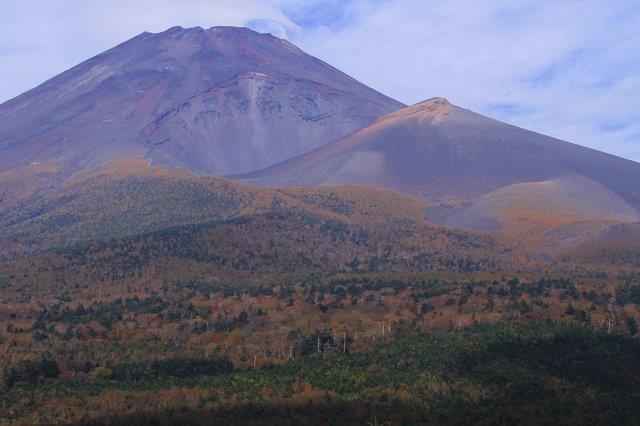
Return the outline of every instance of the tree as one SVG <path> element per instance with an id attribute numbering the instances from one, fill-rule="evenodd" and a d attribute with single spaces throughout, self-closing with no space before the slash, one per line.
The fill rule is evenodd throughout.
<path id="1" fill-rule="evenodd" d="M 48 378 L 56 378 L 60 373 L 58 365 L 55 361 L 48 359 L 44 359 L 39 361 L 23 360 L 18 361 L 11 365 L 5 370 L 4 377 L 5 384 L 10 388 L 19 383 L 36 383 L 39 377 Z"/>
<path id="2" fill-rule="evenodd" d="M 626 323 L 630 334 L 632 335 L 636 335 L 638 331 L 638 324 L 635 318 L 631 317 L 627 317 L 626 319 Z"/>

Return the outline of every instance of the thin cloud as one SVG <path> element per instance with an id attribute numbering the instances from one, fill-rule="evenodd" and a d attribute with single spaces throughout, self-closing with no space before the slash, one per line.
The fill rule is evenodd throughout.
<path id="1" fill-rule="evenodd" d="M 12 98 L 63 71 L 144 31 L 158 32 L 177 25 L 188 27 L 201 26 L 206 28 L 217 25 L 245 26 L 249 22 L 257 19 L 277 21 L 283 27 L 296 28 L 295 24 L 277 7 L 267 2 L 256 0 L 112 0 L 105 2 L 97 2 L 82 0 L 10 0 L 4 2 L 0 23 L 0 102 Z"/>
<path id="2" fill-rule="evenodd" d="M 400 0 L 374 3 L 353 1 L 348 4 L 349 24 L 337 28 L 320 22 L 290 35 L 301 47 L 369 85 L 397 99 L 410 104 L 435 96 L 444 96 L 459 105 L 526 128 L 629 158 L 640 160 L 635 124 L 640 113 L 640 46 L 637 42 L 640 38 L 640 9 L 635 1 L 521 1 L 493 0 L 480 2 L 456 0 L 446 2 L 423 0 Z M 297 10 L 294 6 L 291 16 L 296 16 Z"/>

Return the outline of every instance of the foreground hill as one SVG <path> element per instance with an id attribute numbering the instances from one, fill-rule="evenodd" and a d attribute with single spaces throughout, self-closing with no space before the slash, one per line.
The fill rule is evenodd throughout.
<path id="1" fill-rule="evenodd" d="M 52 247 L 96 238 L 128 236 L 184 225 L 200 224 L 291 208 L 322 215 L 349 223 L 369 224 L 414 222 L 424 224 L 423 203 L 410 197 L 372 187 L 352 186 L 300 189 L 277 189 L 252 187 L 224 179 L 212 177 L 200 177 L 175 170 L 168 172 L 162 167 L 150 167 L 143 161 L 119 161 L 93 171 L 77 175 L 61 186 L 31 197 L 2 211 L 0 217 L 1 241 L 6 252 L 37 251 Z"/>
<path id="2" fill-rule="evenodd" d="M 418 223 L 358 224 L 299 209 L 284 208 L 261 214 L 252 214 L 224 221 L 178 227 L 127 237 L 94 240 L 56 249 L 38 255 L 0 262 L 0 275 L 4 302 L 24 302 L 36 300 L 48 300 L 61 292 L 74 299 L 81 298 L 97 299 L 102 295 L 179 288 L 183 286 L 221 291 L 237 288 L 266 288 L 303 281 L 312 283 L 324 277 L 345 273 L 403 272 L 450 272 L 495 271 L 501 267 L 509 268 L 510 252 L 489 238 L 425 226 Z"/>
<path id="3" fill-rule="evenodd" d="M 300 154 L 370 124 L 375 119 L 404 105 L 367 87 L 323 62 L 306 54 L 285 40 L 244 28 L 216 27 L 209 29 L 175 27 L 158 34 L 144 33 L 61 74 L 28 92 L 0 105 L 0 170 L 36 165 L 53 168 L 58 176 L 66 177 L 77 171 L 88 170 L 106 161 L 124 158 L 137 158 L 211 175 L 252 171 Z"/>

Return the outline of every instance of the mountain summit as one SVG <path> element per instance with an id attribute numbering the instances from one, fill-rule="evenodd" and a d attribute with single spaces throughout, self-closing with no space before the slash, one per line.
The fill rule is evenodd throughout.
<path id="1" fill-rule="evenodd" d="M 216 27 L 208 29 L 174 27 L 161 33 L 144 33 L 61 74 L 28 92 L 0 105 L 0 169 L 37 163 L 55 166 L 63 176 L 89 169 L 103 162 L 123 158 L 147 159 L 153 163 L 178 167 L 200 174 L 224 174 L 245 172 L 265 167 L 322 145 L 369 124 L 379 117 L 404 106 L 304 52 L 285 40 L 244 28 Z"/>
<path id="2" fill-rule="evenodd" d="M 631 222 L 640 220 L 640 164 L 635 162 L 539 134 L 500 122 L 451 104 L 445 98 L 434 98 L 393 112 L 370 125 L 341 139 L 300 156 L 259 171 L 241 176 L 247 183 L 274 186 L 314 186 L 352 183 L 373 185 L 413 195 L 428 201 L 427 218 L 448 225 L 481 230 L 499 229 L 507 222 L 536 214 L 540 217 L 568 222 L 589 220 Z"/>

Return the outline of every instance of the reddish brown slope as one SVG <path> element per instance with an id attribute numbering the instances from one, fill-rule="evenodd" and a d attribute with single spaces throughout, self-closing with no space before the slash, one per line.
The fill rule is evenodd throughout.
<path id="1" fill-rule="evenodd" d="M 620 203 L 628 204 L 634 211 L 640 207 L 640 164 L 607 154 L 508 125 L 455 106 L 440 97 L 388 114 L 371 125 L 335 142 L 298 157 L 259 171 L 241 176 L 248 182 L 259 185 L 310 186 L 344 183 L 371 184 L 418 196 L 424 199 L 440 202 L 456 201 L 471 202 L 486 194 L 514 184 L 548 181 L 555 178 L 562 178 L 566 181 L 577 180 L 568 187 L 584 187 L 583 183 L 589 181 L 620 198 Z"/>
<path id="2" fill-rule="evenodd" d="M 610 189 L 636 208 L 640 206 L 640 164 L 607 154 L 508 125 L 455 106 L 442 98 L 435 98 L 387 115 L 369 126 L 339 140 L 298 157 L 259 171 L 241 176 L 249 182 L 262 185 L 309 186 L 343 183 L 362 183 L 380 186 L 419 196 L 431 200 L 462 199 L 470 200 L 509 185 L 527 182 L 539 182 L 570 174 L 584 176 Z"/>

